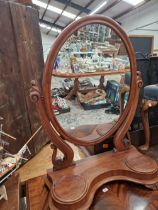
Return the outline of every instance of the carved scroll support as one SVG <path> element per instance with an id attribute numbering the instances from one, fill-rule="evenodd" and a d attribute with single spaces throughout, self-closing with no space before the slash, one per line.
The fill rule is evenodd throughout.
<path id="1" fill-rule="evenodd" d="M 32 81 L 31 84 L 32 86 L 30 92 L 30 97 L 32 101 L 36 103 L 37 111 L 38 111 L 41 122 L 44 129 L 51 140 L 53 144 L 52 149 L 53 147 L 53 153 L 52 157 L 53 169 L 56 170 L 62 169 L 71 165 L 74 164 L 73 161 L 74 154 L 73 151 L 69 145 L 61 138 L 59 133 L 54 129 L 52 124 L 51 124 L 49 119 L 46 113 L 43 100 L 39 89 L 35 81 Z M 58 159 L 57 156 L 57 149 L 58 149 L 64 154 L 64 158 L 62 159 Z"/>

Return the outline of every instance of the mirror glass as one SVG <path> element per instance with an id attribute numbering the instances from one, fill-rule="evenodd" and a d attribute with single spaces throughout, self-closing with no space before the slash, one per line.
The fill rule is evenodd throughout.
<path id="1" fill-rule="evenodd" d="M 66 41 L 59 51 L 52 69 L 51 91 L 52 103 L 52 112 L 54 112 L 58 122 L 63 129 L 72 136 L 77 138 L 91 141 L 99 138 L 106 134 L 116 123 L 123 112 L 127 103 L 130 89 L 130 66 L 129 57 L 122 41 L 112 29 L 104 25 L 98 24 L 91 24 L 83 27 L 74 32 Z"/>

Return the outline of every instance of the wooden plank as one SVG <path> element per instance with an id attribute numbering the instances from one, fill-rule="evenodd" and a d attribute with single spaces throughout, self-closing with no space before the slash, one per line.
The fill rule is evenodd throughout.
<path id="1" fill-rule="evenodd" d="M 22 77 L 24 92 L 26 100 L 29 121 L 30 123 L 31 133 L 35 132 L 41 124 L 37 113 L 35 104 L 32 103 L 29 96 L 29 91 L 31 84 L 31 80 L 36 79 L 41 87 L 42 74 L 44 66 L 43 54 L 42 43 L 39 26 L 38 11 L 39 10 L 13 3 L 10 3 L 10 7 L 12 18 L 17 49 L 19 65 L 20 65 L 20 70 Z M 43 131 L 34 138 L 34 148 L 36 152 L 48 141 Z"/>
<path id="2" fill-rule="evenodd" d="M 19 73 L 20 71 L 18 61 L 17 53 L 15 44 L 15 40 L 13 34 L 13 30 L 9 6 L 8 2 L 0 1 L 0 29 L 1 33 L 0 34 L 0 86 L 2 91 L 1 94 L 1 98 L 2 100 L 0 108 L 0 114 L 4 119 L 4 130 L 17 138 L 17 142 L 11 141 L 9 149 L 11 153 L 15 153 L 19 150 L 24 143 L 24 139 L 27 139 L 31 135 L 29 122 L 27 114 L 27 109 L 25 101 L 21 75 Z"/>
<path id="3" fill-rule="evenodd" d="M 39 177 L 32 179 L 28 180 L 26 183 L 27 198 L 28 208 L 30 210 L 43 210 L 47 202 L 48 196 L 48 191 L 45 185 L 44 176 L 39 176 Z"/>
<path id="4" fill-rule="evenodd" d="M 3 210 L 19 210 L 19 204 L 20 188 L 20 184 L 19 175 L 16 173 L 14 173 L 7 181 L 5 184 L 7 193 L 8 199 L 7 201 L 3 199 L 1 200 L 0 201 L 0 209 Z"/>
<path id="5" fill-rule="evenodd" d="M 29 96 L 30 83 L 32 79 L 37 79 L 41 86 L 41 81 L 44 64 L 43 57 L 41 37 L 39 28 L 38 15 L 38 10 L 19 4 L 5 1 L 0 1 L 0 73 L 0 114 L 4 119 L 4 130 L 17 138 L 17 142 L 10 141 L 10 145 L 7 149 L 12 153 L 16 153 L 25 143 L 40 125 L 40 122 L 35 108 L 35 104 L 31 103 Z M 45 135 L 43 131 L 35 137 L 33 141 L 29 144 L 32 154 L 38 151 L 48 140 Z"/>

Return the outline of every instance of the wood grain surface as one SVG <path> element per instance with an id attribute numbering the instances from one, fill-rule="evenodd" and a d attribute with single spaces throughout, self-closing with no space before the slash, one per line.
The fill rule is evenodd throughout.
<path id="1" fill-rule="evenodd" d="M 158 191 L 153 191 L 144 187 L 143 186 L 128 182 L 124 182 L 118 181 L 120 182 L 113 182 L 103 186 L 103 187 L 99 189 L 95 196 L 94 202 L 89 210 L 139 210 L 157 210 L 158 208 Z"/>
<path id="2" fill-rule="evenodd" d="M 5 139 L 9 141 L 10 145 L 7 149 L 12 153 L 16 153 L 25 143 L 36 130 L 40 125 L 39 117 L 35 109 L 35 105 L 30 101 L 29 94 L 29 90 L 31 86 L 31 80 L 36 78 L 41 86 L 42 74 L 44 66 L 43 54 L 41 38 L 39 26 L 38 10 L 19 4 L 12 2 L 4 1 L 0 1 L 0 73 L 0 114 L 4 119 L 4 131 L 16 137 L 18 139 L 15 141 L 10 141 L 9 139 Z M 34 139 L 34 141 L 31 141 L 29 145 L 31 150 L 32 154 L 36 153 L 45 143 L 47 139 L 42 130 Z"/>
<path id="3" fill-rule="evenodd" d="M 14 173 L 7 181 L 5 184 L 7 193 L 8 199 L 7 201 L 3 199 L 1 200 L 0 201 L 0 210 L 19 210 L 20 208 L 20 181 L 18 173 Z"/>
<path id="4" fill-rule="evenodd" d="M 116 181 L 118 182 L 112 182 L 108 184 L 103 186 L 99 189 L 95 195 L 94 201 L 89 209 L 90 210 L 157 210 L 158 208 L 158 191 L 153 191 L 144 187 L 140 185 L 128 182 L 120 181 Z M 27 186 L 27 190 L 29 198 L 28 203 L 29 209 L 31 210 L 49 210 L 48 205 L 47 207 L 48 201 L 48 196 L 45 197 L 45 203 L 44 209 L 41 209 L 41 203 L 44 203 L 44 201 L 42 197 L 41 196 L 41 192 L 48 192 L 47 189 L 44 184 L 44 176 L 41 176 L 28 181 Z M 56 210 L 55 206 L 53 210 Z"/>
<path id="5" fill-rule="evenodd" d="M 96 156 L 92 156 L 77 162 L 76 165 L 60 170 L 52 172 L 52 170 L 48 170 L 48 179 L 47 183 L 49 182 L 48 186 L 52 200 L 52 206 L 53 204 L 60 210 L 75 210 L 73 209 L 84 210 L 89 208 L 93 200 L 95 193 L 99 187 L 106 183 L 117 180 L 124 180 L 136 183 L 143 184 L 151 186 L 156 184 L 158 181 L 158 167 L 156 162 L 151 158 L 139 152 L 133 147 L 132 148 L 123 152 L 107 152 Z"/>

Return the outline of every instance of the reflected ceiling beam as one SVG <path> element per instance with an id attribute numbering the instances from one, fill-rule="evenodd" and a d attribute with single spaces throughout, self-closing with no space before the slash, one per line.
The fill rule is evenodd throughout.
<path id="1" fill-rule="evenodd" d="M 61 3 L 65 5 L 66 4 L 71 7 L 82 12 L 86 13 L 86 14 L 90 13 L 90 10 L 88 8 L 84 7 L 81 6 L 77 4 L 72 2 L 69 0 L 54 0 Z"/>
<path id="2" fill-rule="evenodd" d="M 50 22 L 45 20 L 40 20 L 39 22 L 49 26 L 53 28 L 54 27 L 55 28 L 59 28 L 57 29 L 63 30 L 65 28 L 61 26 Z"/>
<path id="3" fill-rule="evenodd" d="M 117 19 L 131 12 L 131 11 L 135 11 L 134 10 L 139 8 L 146 4 L 146 3 L 152 1 L 150 0 L 146 0 L 145 2 L 137 6 L 133 7 L 133 6 L 121 13 L 113 17 L 113 19 Z"/>
<path id="4" fill-rule="evenodd" d="M 99 14 L 102 14 L 109 10 L 113 7 L 120 3 L 121 1 L 122 0 L 117 0 L 111 4 L 101 11 Z"/>
<path id="5" fill-rule="evenodd" d="M 41 16 L 41 20 L 43 20 L 45 15 L 47 11 L 48 6 L 49 6 L 51 0 L 48 0 L 47 6 L 43 13 L 42 18 Z"/>

